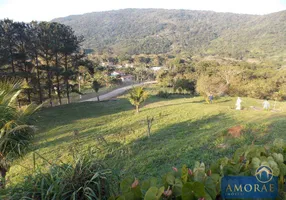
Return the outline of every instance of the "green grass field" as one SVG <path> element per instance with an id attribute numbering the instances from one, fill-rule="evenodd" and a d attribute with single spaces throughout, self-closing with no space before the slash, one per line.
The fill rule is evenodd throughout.
<path id="1" fill-rule="evenodd" d="M 103 160 L 120 175 L 126 174 L 133 175 L 139 178 L 143 178 L 147 176 L 156 176 L 169 170 L 173 166 L 180 167 L 183 163 L 192 166 L 195 161 L 202 161 L 208 164 L 220 157 L 231 155 L 238 147 L 247 144 L 251 144 L 254 139 L 256 144 L 265 144 L 270 143 L 276 138 L 286 139 L 286 112 L 285 114 L 286 103 L 278 103 L 276 107 L 280 110 L 276 112 L 250 109 L 250 106 L 262 107 L 262 101 L 249 98 L 242 98 L 244 110 L 240 111 L 233 110 L 236 98 L 226 97 L 215 100 L 214 104 L 207 104 L 202 97 L 194 97 L 178 95 L 166 100 L 155 96 L 156 90 L 154 85 L 148 89 L 151 95 L 144 105 L 139 114 L 135 113 L 133 108 L 124 95 L 115 101 L 77 103 L 50 108 L 44 108 L 38 115 L 36 124 L 38 131 L 34 143 L 34 150 L 47 159 L 50 163 L 73 162 L 72 152 L 76 151 L 83 153 L 92 152 L 99 159 Z M 15 161 L 8 175 L 11 183 L 16 183 L 33 170 L 33 153 L 28 153 L 23 159 Z M 240 124 L 244 127 L 244 135 L 239 138 L 232 138 L 227 133 L 227 129 Z M 151 136 L 147 138 L 146 116 L 154 117 Z M 48 166 L 47 162 L 36 155 L 36 166 Z M 79 135 L 75 138 L 73 130 L 79 130 Z"/>

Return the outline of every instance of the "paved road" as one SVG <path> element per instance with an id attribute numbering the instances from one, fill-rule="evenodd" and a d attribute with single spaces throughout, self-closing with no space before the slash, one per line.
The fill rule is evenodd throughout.
<path id="1" fill-rule="evenodd" d="M 108 100 L 112 98 L 116 97 L 122 94 L 126 91 L 132 88 L 133 87 L 149 84 L 154 84 L 158 82 L 156 81 L 148 81 L 150 82 L 146 82 L 135 84 L 129 86 L 121 87 L 123 88 L 116 89 L 110 92 L 103 95 L 99 95 L 100 101 L 103 100 Z M 93 97 L 95 98 L 91 98 L 86 100 L 81 101 L 81 102 L 92 101 L 97 101 L 97 97 Z"/>

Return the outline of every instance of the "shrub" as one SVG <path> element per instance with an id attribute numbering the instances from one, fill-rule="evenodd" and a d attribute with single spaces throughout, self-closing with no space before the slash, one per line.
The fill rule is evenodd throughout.
<path id="1" fill-rule="evenodd" d="M 182 93 L 183 89 L 184 90 L 188 92 L 193 95 L 194 93 L 195 95 L 195 82 L 191 80 L 185 79 L 177 79 L 173 87 L 174 91 L 177 91 L 177 89 L 179 93 Z"/>
<path id="2" fill-rule="evenodd" d="M 171 199 L 188 199 L 192 200 L 199 199 L 204 199 L 211 200 L 220 199 L 221 192 L 220 189 L 221 178 L 225 175 L 252 176 L 254 175 L 257 168 L 262 165 L 266 165 L 271 167 L 275 176 L 279 176 L 279 186 L 280 190 L 278 199 L 285 199 L 285 194 L 283 190 L 284 186 L 284 177 L 286 174 L 286 167 L 284 159 L 286 152 L 286 146 L 284 140 L 275 140 L 272 146 L 268 147 L 254 145 L 241 147 L 235 152 L 232 158 L 223 158 L 216 161 L 208 168 L 203 163 L 195 162 L 193 170 L 184 165 L 181 170 L 174 167 L 172 171 L 163 176 L 162 182 L 160 182 L 155 178 L 151 178 L 140 183 L 138 179 L 126 178 L 120 183 L 121 194 L 117 196 L 112 196 L 110 200 L 119 200 L 126 199 L 130 200 L 141 199 L 148 200 Z"/>
<path id="3" fill-rule="evenodd" d="M 35 127 L 29 123 L 32 115 L 39 107 L 32 104 L 26 106 L 21 108 L 16 107 L 18 106 L 16 101 L 21 91 L 21 83 L 16 81 L 1 80 L 0 83 L 0 147 L 0 176 L 5 180 L 1 183 L 1 187 L 5 187 L 5 182 L 6 173 L 10 167 L 11 161 L 25 154 L 31 144 L 31 140 L 34 135 Z"/>
<path id="4" fill-rule="evenodd" d="M 106 199 L 114 193 L 117 187 L 116 186 L 114 177 L 111 171 L 107 169 L 100 163 L 93 161 L 87 157 L 82 157 L 77 160 L 74 165 L 67 164 L 57 165 L 52 165 L 48 173 L 44 173 L 39 170 L 32 175 L 26 177 L 24 182 L 9 190 L 9 196 L 11 200 L 28 199 L 38 199 L 42 200 L 59 199 L 63 200 L 66 199 L 73 200 L 94 199 L 98 199 L 102 200 Z"/>
<path id="5" fill-rule="evenodd" d="M 220 199 L 221 192 L 220 190 L 221 178 L 226 175 L 253 176 L 257 168 L 263 165 L 269 166 L 272 168 L 274 176 L 278 176 L 279 197 L 277 199 L 285 199 L 286 196 L 283 190 L 284 186 L 284 177 L 286 173 L 285 157 L 286 153 L 286 145 L 284 140 L 276 139 L 270 147 L 254 145 L 246 146 L 240 148 L 234 153 L 232 158 L 222 158 L 214 162 L 210 167 L 206 167 L 204 163 L 196 162 L 193 168 L 183 165 L 181 169 L 173 168 L 173 170 L 164 175 L 161 182 L 156 178 L 150 178 L 141 182 L 135 178 L 125 177 L 120 183 L 120 193 L 114 194 L 117 190 L 116 178 L 114 179 L 110 170 L 105 169 L 103 165 L 97 162 L 92 161 L 86 157 L 78 160 L 74 166 L 67 164 L 52 166 L 49 173 L 43 173 L 39 172 L 32 176 L 28 176 L 25 182 L 10 190 L 9 199 L 37 199 L 41 200 L 56 199 L 70 199 L 75 200 L 90 199 L 129 200 L 135 200 L 184 199 L 196 200 L 197 199 L 204 199 L 211 200 Z"/>
<path id="6" fill-rule="evenodd" d="M 168 97 L 169 99 L 170 95 L 168 92 L 164 91 L 159 91 L 157 94 L 158 97 L 167 99 Z"/>

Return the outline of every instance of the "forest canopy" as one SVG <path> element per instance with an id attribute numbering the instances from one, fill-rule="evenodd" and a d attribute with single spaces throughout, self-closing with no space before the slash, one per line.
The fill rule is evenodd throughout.
<path id="1" fill-rule="evenodd" d="M 83 35 L 86 39 L 83 43 L 83 47 L 103 51 L 108 49 L 116 53 L 127 53 L 131 55 L 143 53 L 151 54 L 166 53 L 178 53 L 182 51 L 186 51 L 193 54 L 210 55 L 217 55 L 236 58 L 236 59 L 251 58 L 269 58 L 282 61 L 286 50 L 286 37 L 285 33 L 286 29 L 286 11 L 265 15 L 251 15 L 227 13 L 219 13 L 208 11 L 175 10 L 153 9 L 124 9 L 115 11 L 99 12 L 70 16 L 53 20 L 54 21 L 68 25 L 72 27 L 77 35 Z"/>

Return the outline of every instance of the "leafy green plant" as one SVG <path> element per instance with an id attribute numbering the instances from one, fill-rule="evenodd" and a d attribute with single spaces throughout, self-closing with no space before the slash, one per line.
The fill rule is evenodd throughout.
<path id="1" fill-rule="evenodd" d="M 167 99 L 168 97 L 169 99 L 170 95 L 168 92 L 164 91 L 159 91 L 157 94 L 158 97 Z"/>
<path id="2" fill-rule="evenodd" d="M 227 175 L 246 176 L 250 176 L 254 175 L 257 168 L 262 165 L 268 166 L 272 168 L 274 175 L 279 177 L 279 199 L 285 199 L 285 195 L 283 191 L 284 183 L 284 177 L 286 174 L 286 167 L 284 157 L 286 154 L 286 146 L 284 140 L 275 140 L 273 144 L 268 148 L 253 145 L 240 148 L 235 152 L 232 158 L 223 158 L 213 163 L 209 169 L 205 167 L 205 163 L 196 162 L 192 170 L 185 165 L 179 170 L 173 166 L 173 171 L 172 171 L 164 175 L 161 182 L 159 184 L 156 178 L 151 178 L 140 183 L 137 179 L 126 178 L 121 182 L 120 187 L 121 192 L 120 195 L 110 197 L 110 200 L 130 200 L 141 199 L 148 200 L 171 199 L 194 200 L 200 199 L 213 200 L 220 198 L 221 189 L 220 188 L 222 177 Z"/>
<path id="3" fill-rule="evenodd" d="M 199 77 L 198 81 L 197 79 L 196 91 L 204 97 L 208 103 L 208 96 L 211 94 L 213 94 L 213 96 L 220 96 L 225 93 L 226 89 L 226 85 L 224 83 L 221 78 L 215 76 L 211 76 L 205 75 L 200 77 Z"/>
<path id="4" fill-rule="evenodd" d="M 89 199 L 102 200 L 106 199 L 116 191 L 116 182 L 112 173 L 111 170 L 107 169 L 104 165 L 98 162 L 94 161 L 88 157 L 81 157 L 75 161 L 74 165 L 69 164 L 53 165 L 50 168 L 49 172 L 45 173 L 41 172 L 41 170 L 37 170 L 35 174 L 26 177 L 24 182 L 9 190 L 9 199 L 15 200 L 24 199 L 39 199 L 43 200 L 60 199 L 78 200 Z"/>
<path id="5" fill-rule="evenodd" d="M 148 97 L 148 93 L 145 91 L 143 87 L 133 87 L 130 91 L 129 93 L 129 97 L 128 98 L 131 104 L 135 106 L 137 114 L 138 112 L 139 114 L 139 108 L 140 104 L 144 102 L 147 98 Z"/>
<path id="6" fill-rule="evenodd" d="M 148 115 L 146 119 L 147 125 L 147 135 L 149 139 L 151 135 L 151 130 L 152 124 L 154 120 L 154 117 L 149 117 Z"/>
<path id="7" fill-rule="evenodd" d="M 216 162 L 212 164 L 211 169 L 212 171 L 221 175 L 222 176 L 229 175 L 250 176 L 254 176 L 255 172 L 259 166 L 269 166 L 273 171 L 273 175 L 279 177 L 279 182 L 280 196 L 283 200 L 286 197 L 282 189 L 284 186 L 284 177 L 286 174 L 286 167 L 284 158 L 285 154 L 285 143 L 275 139 L 274 144 L 269 147 L 260 146 L 256 145 L 246 146 L 240 148 L 234 153 L 233 157 L 229 159 L 227 158 L 223 158 Z"/>
<path id="8" fill-rule="evenodd" d="M 141 185 L 137 179 L 127 178 L 122 181 L 120 185 L 121 195 L 109 198 L 113 200 L 131 199 L 129 200 L 138 199 L 150 200 L 169 199 L 183 199 L 183 200 L 203 198 L 210 199 L 215 199 L 219 192 L 220 176 L 217 174 L 213 174 L 209 172 L 211 171 L 206 172 L 204 163 L 196 162 L 195 166 L 192 170 L 188 168 L 184 165 L 180 171 L 174 167 L 172 172 L 170 172 L 163 176 L 162 183 L 158 185 L 157 179 L 153 178 L 143 181 Z"/>
<path id="9" fill-rule="evenodd" d="M 2 186 L 6 185 L 5 184 L 5 179 L 7 171 L 9 170 L 11 161 L 16 158 L 23 155 L 30 145 L 33 134 L 36 128 L 29 123 L 31 115 L 39 108 L 32 104 L 21 108 L 18 108 L 16 104 L 17 97 L 18 97 L 21 91 L 21 83 L 16 81 L 10 81 L 4 80 L 0 82 L 0 168 L 1 176 L 3 180 Z"/>

